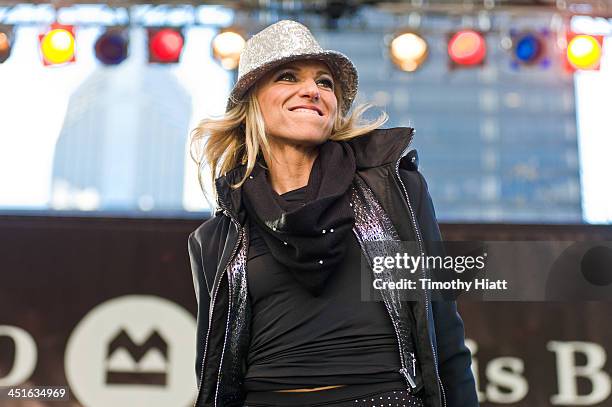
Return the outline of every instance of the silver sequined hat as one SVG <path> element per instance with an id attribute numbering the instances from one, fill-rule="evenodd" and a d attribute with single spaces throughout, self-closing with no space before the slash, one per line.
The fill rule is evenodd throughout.
<path id="1" fill-rule="evenodd" d="M 337 51 L 322 49 L 308 28 L 297 22 L 290 20 L 283 20 L 267 27 L 250 38 L 247 42 L 241 54 L 239 63 L 238 78 L 229 96 L 226 111 L 228 111 L 242 100 L 248 89 L 270 70 L 291 61 L 303 59 L 312 59 L 322 61 L 328 64 L 336 81 L 340 82 L 344 101 L 342 108 L 342 115 L 346 114 L 350 108 L 357 92 L 358 84 L 358 75 L 355 66 L 348 57 Z"/>

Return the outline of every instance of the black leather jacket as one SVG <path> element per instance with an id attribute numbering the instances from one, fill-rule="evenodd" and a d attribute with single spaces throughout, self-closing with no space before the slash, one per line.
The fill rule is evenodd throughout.
<path id="1" fill-rule="evenodd" d="M 246 256 L 248 248 L 248 230 L 245 211 L 242 206 L 241 189 L 231 190 L 227 182 L 237 183 L 244 173 L 244 166 L 239 166 L 216 180 L 219 205 L 218 212 L 189 235 L 189 252 L 196 296 L 198 304 L 196 373 L 199 392 L 194 406 L 241 406 L 245 396 L 241 387 L 246 367 L 245 362 L 250 339 L 249 331 L 251 312 L 246 279 Z M 417 242 L 415 255 L 430 253 L 434 250 L 430 242 L 441 240 L 433 206 L 423 176 L 417 171 L 418 159 L 415 149 L 407 153 L 414 132 L 412 128 L 376 129 L 365 135 L 347 141 L 355 152 L 357 170 L 352 197 L 354 208 L 358 214 L 354 230 L 366 258 L 372 258 L 362 236 L 372 236 L 372 230 L 379 231 L 374 240 L 397 240 Z M 418 387 L 422 384 L 426 405 L 438 407 L 469 407 L 478 406 L 474 379 L 470 368 L 471 356 L 464 343 L 463 323 L 457 312 L 455 301 L 431 301 L 426 291 L 421 301 L 401 302 L 395 296 L 382 295 L 398 338 L 398 349 L 402 368 L 400 372 L 406 380 L 408 389 L 415 388 L 414 370 L 418 371 Z M 382 227 L 366 230 L 373 222 Z M 405 337 L 412 337 L 414 341 L 406 341 Z M 391 222 L 394 227 L 384 229 Z M 413 356 L 418 355 L 418 364 Z"/>

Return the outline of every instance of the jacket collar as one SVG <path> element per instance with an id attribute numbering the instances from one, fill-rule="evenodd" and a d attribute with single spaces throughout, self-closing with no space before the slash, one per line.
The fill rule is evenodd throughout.
<path id="1" fill-rule="evenodd" d="M 352 148 L 355 153 L 357 171 L 382 166 L 396 162 L 405 155 L 413 137 L 414 129 L 410 127 L 398 127 L 387 129 L 376 129 L 368 133 L 346 141 Z M 240 181 L 246 171 L 246 164 L 234 168 L 224 175 L 215 180 L 217 192 L 217 204 L 220 210 L 227 210 L 243 225 L 246 214 L 242 207 L 242 188 L 233 189 L 229 186 Z"/>

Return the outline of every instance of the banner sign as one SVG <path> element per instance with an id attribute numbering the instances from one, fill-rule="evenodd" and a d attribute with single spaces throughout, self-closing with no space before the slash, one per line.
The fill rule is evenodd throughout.
<path id="1" fill-rule="evenodd" d="M 4 217 L 0 219 L 0 390 L 0 406 L 22 406 L 23 400 L 37 399 L 40 405 L 101 407 L 142 406 L 152 407 L 191 406 L 195 399 L 196 303 L 187 250 L 187 237 L 201 222 L 190 220 Z M 612 406 L 612 367 L 608 357 L 612 352 L 612 333 L 609 316 L 611 301 L 540 302 L 504 301 L 459 301 L 459 309 L 465 323 L 467 343 L 473 354 L 473 367 L 482 406 Z M 522 281 L 528 282 L 533 270 L 516 269 Z"/>

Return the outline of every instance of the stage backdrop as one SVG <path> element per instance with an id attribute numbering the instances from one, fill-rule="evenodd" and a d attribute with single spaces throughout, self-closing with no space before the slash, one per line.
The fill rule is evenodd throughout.
<path id="1" fill-rule="evenodd" d="M 0 406 L 169 407 L 192 406 L 196 391 L 194 367 L 196 305 L 187 252 L 187 237 L 202 221 L 81 218 L 11 217 L 0 217 L 0 387 L 28 388 L 33 386 L 68 387 L 70 400 L 26 402 L 0 398 Z M 461 302 L 460 309 L 466 325 L 466 335 L 474 356 L 473 364 L 482 406 L 535 406 L 566 405 L 611 406 L 611 367 L 608 357 L 612 351 L 612 332 L 609 313 L 612 303 L 598 302 L 537 303 L 511 302 Z M 612 240 L 612 230 L 608 227 L 562 226 L 441 225 L 445 238 L 451 240 Z"/>

